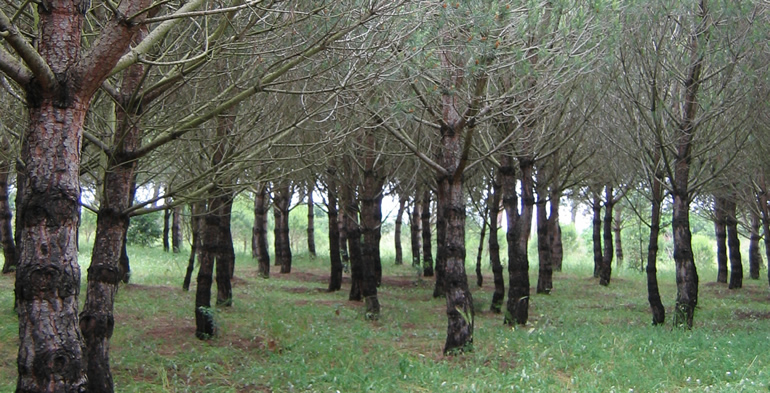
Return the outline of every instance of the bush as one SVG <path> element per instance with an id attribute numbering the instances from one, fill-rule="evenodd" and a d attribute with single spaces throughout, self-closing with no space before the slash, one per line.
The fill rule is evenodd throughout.
<path id="1" fill-rule="evenodd" d="M 155 212 L 147 214 L 131 217 L 130 224 L 127 233 L 127 243 L 134 245 L 152 246 L 155 242 L 159 240 L 162 235 L 162 212 Z"/>
<path id="2" fill-rule="evenodd" d="M 692 245 L 693 257 L 697 265 L 710 264 L 715 264 L 715 253 L 714 248 L 715 244 L 714 240 L 705 235 L 697 234 L 692 236 Z"/>

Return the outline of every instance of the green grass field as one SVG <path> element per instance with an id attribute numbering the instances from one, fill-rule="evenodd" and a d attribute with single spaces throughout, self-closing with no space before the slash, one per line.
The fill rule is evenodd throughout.
<path id="1" fill-rule="evenodd" d="M 180 290 L 187 254 L 166 254 L 157 249 L 132 248 L 133 283 L 120 289 L 115 307 L 116 325 L 110 353 L 117 392 L 469 392 L 536 391 L 614 392 L 769 391 L 770 375 L 770 306 L 767 281 L 746 280 L 743 289 L 734 291 L 713 283 L 715 271 L 702 267 L 699 305 L 693 331 L 651 326 L 644 276 L 635 270 L 615 269 L 610 287 L 599 286 L 585 257 L 565 260 L 565 271 L 555 275 L 552 295 L 531 295 L 530 324 L 515 329 L 502 324 L 502 316 L 487 312 L 492 293 L 491 274 L 485 265 L 485 287 L 472 289 L 476 307 L 474 351 L 458 357 L 442 356 L 446 325 L 444 300 L 432 298 L 432 280 L 418 278 L 411 266 L 393 266 L 392 257 L 383 257 L 385 281 L 378 291 L 383 310 L 379 322 L 366 321 L 362 304 L 347 301 L 348 280 L 340 293 L 325 293 L 328 259 L 322 256 L 312 260 L 305 255 L 296 256 L 292 275 L 273 274 L 269 280 L 256 278 L 256 262 L 246 255 L 238 255 L 233 308 L 215 310 L 219 335 L 206 343 L 194 338 L 194 286 L 190 293 Z M 0 391 L 13 392 L 16 378 L 17 321 L 12 309 L 13 276 L 0 276 Z M 676 293 L 671 266 L 663 264 L 660 278 L 668 322 Z M 84 271 L 91 255 L 83 248 L 81 256 Z M 534 265 L 531 271 L 532 287 L 537 281 Z"/>

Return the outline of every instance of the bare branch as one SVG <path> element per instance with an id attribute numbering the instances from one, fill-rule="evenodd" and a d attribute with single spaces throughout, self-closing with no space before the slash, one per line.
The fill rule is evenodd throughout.
<path id="1" fill-rule="evenodd" d="M 49 91 L 55 89 L 57 85 L 56 77 L 46 61 L 27 40 L 23 37 L 4 12 L 0 9 L 0 34 L 11 46 L 16 51 L 32 72 L 42 88 Z M 3 65 L 2 70 L 10 77 L 16 80 L 16 76 L 28 78 L 21 78 L 18 82 L 23 85 L 31 79 L 27 77 L 27 73 L 8 73 L 8 70 L 19 69 L 19 66 L 8 62 L 13 58 L 7 51 L 3 50 L 0 53 L 0 62 Z"/>

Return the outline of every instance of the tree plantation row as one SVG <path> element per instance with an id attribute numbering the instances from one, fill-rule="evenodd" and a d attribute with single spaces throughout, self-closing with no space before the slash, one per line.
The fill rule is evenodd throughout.
<path id="1" fill-rule="evenodd" d="M 552 291 L 552 273 L 562 262 L 558 206 L 563 199 L 586 201 L 594 208 L 594 254 L 601 285 L 611 284 L 613 205 L 633 195 L 634 212 L 649 230 L 646 272 L 653 323 L 662 324 L 665 318 L 656 280 L 657 244 L 662 220 L 670 221 L 677 289 L 672 325 L 691 329 L 698 300 L 698 279 L 689 218 L 694 207 L 712 206 L 719 248 L 720 280 L 726 279 L 725 242 L 730 246 L 731 288 L 741 288 L 737 219 L 745 216 L 756 262 L 760 232 L 768 243 L 768 117 L 769 4 L 764 1 L 527 1 L 464 0 L 455 2 L 386 0 L 304 1 L 292 0 L 174 1 L 128 0 L 117 3 L 76 0 L 29 1 L 11 0 L 0 6 L 0 70 L 2 74 L 2 211 L 8 212 L 8 183 L 16 185 L 15 229 L 5 213 L 1 232 L 6 261 L 15 264 L 19 339 L 17 392 L 113 392 L 109 358 L 115 296 L 119 283 L 128 281 L 127 228 L 143 214 L 191 205 L 199 270 L 195 299 L 196 335 L 203 340 L 215 334 L 210 289 L 216 276 L 218 304 L 230 304 L 234 261 L 230 217 L 234 196 L 248 191 L 255 196 L 254 245 L 264 277 L 269 271 L 264 232 L 269 184 L 276 216 L 275 260 L 283 273 L 291 272 L 287 214 L 292 186 L 301 188 L 307 197 L 323 195 L 330 224 L 331 290 L 339 289 L 342 250 L 350 257 L 354 287 L 350 298 L 363 299 L 369 318 L 379 315 L 381 203 L 385 191 L 398 196 L 402 210 L 411 205 L 412 226 L 435 219 L 435 296 L 446 298 L 447 333 L 443 352 L 454 355 L 472 348 L 475 309 L 466 274 L 466 213 L 473 200 L 492 234 L 505 222 L 509 283 L 506 304 L 497 236 L 488 237 L 496 291 L 491 307 L 504 312 L 506 324 L 527 324 L 529 295 L 527 239 L 533 222 L 537 228 L 538 294 Z M 79 311 L 80 275 L 76 248 L 81 207 L 97 214 L 84 306 Z M 431 231 L 410 231 L 422 236 L 424 272 L 429 275 Z"/>

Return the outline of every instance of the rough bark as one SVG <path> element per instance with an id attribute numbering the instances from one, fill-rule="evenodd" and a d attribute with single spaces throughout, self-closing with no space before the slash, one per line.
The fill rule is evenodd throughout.
<path id="1" fill-rule="evenodd" d="M 487 224 L 486 220 L 489 214 L 489 210 L 488 207 L 485 207 L 482 213 L 482 222 L 479 237 L 479 242 L 477 250 L 477 255 L 475 267 L 476 279 L 476 283 L 479 288 L 483 286 L 482 264 L 484 245 L 486 234 Z"/>
<path id="2" fill-rule="evenodd" d="M 9 273 L 16 268 L 16 247 L 13 235 L 12 220 L 12 213 L 9 201 L 9 194 L 8 179 L 11 168 L 10 162 L 4 158 L 0 158 L 0 244 L 3 249 L 4 262 L 2 270 L 3 274 Z"/>
<path id="3" fill-rule="evenodd" d="M 196 256 L 199 251 L 200 246 L 202 225 L 203 225 L 202 218 L 203 213 L 205 210 L 205 202 L 195 202 L 190 205 L 191 214 L 190 218 L 191 238 L 192 236 L 191 249 L 188 261 L 188 265 L 183 283 L 183 290 L 188 291 L 191 282 L 192 274 L 194 270 Z"/>
<path id="4" fill-rule="evenodd" d="M 610 283 L 612 270 L 613 250 L 613 234 L 612 229 L 614 205 L 616 201 L 613 196 L 613 187 L 608 185 L 605 188 L 605 210 L 603 234 L 603 246 L 604 246 L 600 271 L 600 279 L 599 284 L 607 287 Z"/>
<path id="5" fill-rule="evenodd" d="M 422 250 L 421 248 L 422 224 L 421 220 L 422 206 L 421 196 L 418 190 L 414 198 L 414 202 L 410 216 L 410 240 L 412 259 L 412 266 L 420 268 L 421 254 Z"/>
<path id="6" fill-rule="evenodd" d="M 432 249 L 431 221 L 431 191 L 427 189 L 423 192 L 420 215 L 421 227 L 422 250 L 423 264 L 423 276 L 428 277 L 434 276 L 434 265 Z"/>
<path id="7" fill-rule="evenodd" d="M 652 188 L 650 229 L 646 270 L 648 299 L 651 309 L 653 325 L 662 325 L 665 321 L 665 309 L 661 300 L 657 278 L 657 267 L 656 269 L 661 216 L 661 205 L 663 198 L 663 190 L 659 174 L 657 172 L 656 175 L 652 180 Z M 659 162 L 659 155 L 655 161 Z"/>
<path id="8" fill-rule="evenodd" d="M 170 244 L 169 240 L 170 230 L 171 224 L 170 224 L 172 212 L 171 208 L 167 208 L 163 210 L 163 225 L 162 238 L 163 252 L 170 252 Z"/>
<path id="9" fill-rule="evenodd" d="M 200 240 L 198 251 L 199 270 L 198 271 L 195 304 L 195 312 L 196 328 L 195 335 L 198 339 L 207 340 L 215 336 L 217 332 L 214 317 L 213 310 L 211 306 L 211 288 L 213 280 L 213 273 L 216 253 L 219 242 L 218 237 L 219 223 L 218 225 L 219 216 L 210 213 L 217 210 L 216 203 L 220 202 L 216 198 L 212 198 L 209 203 L 206 209 L 206 213 L 201 217 Z"/>
<path id="10" fill-rule="evenodd" d="M 172 253 L 180 253 L 181 249 L 182 239 L 182 228 L 181 224 L 182 218 L 182 206 L 175 206 L 172 211 L 171 235 L 172 243 Z"/>
<path id="11" fill-rule="evenodd" d="M 622 238 L 621 236 L 623 220 L 622 215 L 622 205 L 616 205 L 614 208 L 613 219 L 613 223 L 612 230 L 614 235 L 615 247 L 616 266 L 619 268 L 622 267 L 624 255 L 623 254 Z"/>
<path id="12" fill-rule="evenodd" d="M 714 198 L 714 214 L 715 218 L 714 222 L 715 228 L 715 233 L 717 249 L 717 260 L 718 272 L 716 281 L 719 283 L 727 283 L 728 273 L 728 268 L 727 264 L 728 260 L 727 251 L 727 236 L 725 214 L 725 199 L 716 195 Z"/>
<path id="13" fill-rule="evenodd" d="M 254 251 L 258 262 L 258 273 L 261 278 L 269 278 L 270 274 L 270 257 L 268 247 L 267 230 L 268 206 L 267 183 L 259 183 L 255 193 L 254 214 L 255 216 L 252 230 L 253 234 Z"/>
<path id="14" fill-rule="evenodd" d="M 275 187 L 274 192 L 273 204 L 274 218 L 274 243 L 275 265 L 280 267 L 280 273 L 286 274 L 291 272 L 292 255 L 289 234 L 289 211 L 291 196 L 291 189 L 287 180 Z"/>
<path id="15" fill-rule="evenodd" d="M 508 298 L 504 323 L 526 325 L 528 318 L 528 309 L 530 285 L 528 272 L 529 265 L 526 253 L 521 247 L 520 241 L 522 226 L 526 224 L 518 210 L 519 203 L 516 188 L 516 174 L 512 156 L 503 155 L 501 159 L 501 165 L 499 169 L 503 204 L 507 218 L 507 228 L 506 239 L 508 247 L 508 263 L 509 283 Z"/>
<path id="16" fill-rule="evenodd" d="M 759 245 L 760 237 L 759 232 L 760 222 L 760 218 L 758 214 L 754 209 L 750 209 L 750 232 L 749 255 L 750 277 L 753 280 L 758 280 L 760 273 L 760 267 L 763 263 Z"/>
<path id="17" fill-rule="evenodd" d="M 379 245 L 382 216 L 381 205 L 385 177 L 381 175 L 375 165 L 377 160 L 375 135 L 373 130 L 368 130 L 364 136 L 364 141 L 367 148 L 363 158 L 363 180 L 360 190 L 360 227 L 362 239 L 361 249 L 362 255 L 361 263 L 363 278 L 361 290 L 366 304 L 366 316 L 370 319 L 379 319 L 380 306 L 377 295 L 377 287 L 381 284 L 382 270 Z"/>
<path id="18" fill-rule="evenodd" d="M 551 247 L 551 255 L 553 271 L 561 271 L 563 263 L 563 252 L 562 233 L 559 218 L 559 212 L 561 195 L 561 191 L 556 187 L 551 187 L 549 199 L 550 201 L 549 228 L 549 232 Z"/>
<path id="19" fill-rule="evenodd" d="M 592 224 L 592 240 L 593 250 L 594 270 L 593 274 L 594 278 L 599 278 L 603 259 L 601 241 L 601 196 L 599 192 L 594 192 L 592 206 L 593 215 Z"/>
<path id="20" fill-rule="evenodd" d="M 218 198 L 220 199 L 219 206 L 219 210 L 214 213 L 219 216 L 217 221 L 218 227 L 218 241 L 216 259 L 217 305 L 228 306 L 232 306 L 232 288 L 231 279 L 234 275 L 235 256 L 231 230 L 231 214 L 234 197 L 231 193 L 223 192 Z"/>
<path id="21" fill-rule="evenodd" d="M 307 198 L 307 242 L 308 252 L 312 259 L 316 257 L 315 239 L 314 228 L 314 212 L 315 206 L 313 198 L 314 187 L 315 181 L 310 181 L 308 185 Z"/>
<path id="22" fill-rule="evenodd" d="M 399 207 L 396 216 L 395 222 L 394 237 L 395 259 L 395 265 L 403 265 L 402 233 L 403 219 L 403 215 L 406 208 L 407 200 L 402 196 L 399 201 Z"/>
<path id="23" fill-rule="evenodd" d="M 727 232 L 730 266 L 729 289 L 738 289 L 742 287 L 743 275 L 743 268 L 740 247 L 740 243 L 738 235 L 738 223 L 736 209 L 736 204 L 734 199 L 727 199 L 725 205 L 725 221 Z"/>
<path id="24" fill-rule="evenodd" d="M 696 130 L 695 121 L 698 104 L 698 92 L 701 82 L 701 75 L 704 56 L 700 48 L 708 39 L 710 19 L 706 0 L 700 0 L 698 16 L 700 21 L 690 40 L 689 53 L 692 60 L 686 72 L 684 83 L 684 95 L 681 104 L 681 120 L 675 130 L 676 152 L 673 167 L 673 178 L 669 180 L 671 185 L 673 198 L 672 227 L 674 242 L 674 257 L 676 269 L 677 297 L 673 321 L 674 326 L 692 328 L 694 313 L 698 298 L 698 275 L 692 251 L 691 233 L 689 220 L 690 200 L 689 182 L 693 140 Z"/>
<path id="25" fill-rule="evenodd" d="M 760 174 L 759 178 L 760 190 L 757 195 L 757 199 L 761 216 L 761 223 L 766 255 L 766 259 L 768 262 L 767 277 L 769 286 L 770 284 L 770 209 L 768 206 L 768 194 L 764 176 Z"/>
<path id="26" fill-rule="evenodd" d="M 433 298 L 445 297 L 444 275 L 446 262 L 446 253 L 447 249 L 446 240 L 446 218 L 443 214 L 446 209 L 442 204 L 447 202 L 445 197 L 443 200 L 439 193 L 437 189 L 436 202 L 436 242 L 437 246 L 436 253 L 435 269 L 434 270 L 435 278 Z M 425 230 L 423 227 L 423 234 L 425 234 Z"/>
<path id="27" fill-rule="evenodd" d="M 359 209 L 358 202 L 356 198 L 356 186 L 351 180 L 341 186 L 340 202 L 342 209 L 342 219 L 346 230 L 350 262 L 351 278 L 351 287 L 348 299 L 352 301 L 359 301 L 363 300 L 364 275 L 361 245 L 361 232 L 358 218 L 359 214 Z M 348 166 L 348 170 L 352 169 Z"/>
<path id="28" fill-rule="evenodd" d="M 329 292 L 337 291 L 341 289 L 343 270 L 342 262 L 340 252 L 340 237 L 337 194 L 337 183 L 335 178 L 336 174 L 334 168 L 328 168 L 327 185 L 328 213 L 330 268 L 330 279 L 328 289 Z"/>
<path id="29" fill-rule="evenodd" d="M 536 203 L 536 209 L 537 221 L 536 226 L 538 253 L 538 280 L 536 289 L 536 293 L 541 294 L 550 294 L 552 287 L 552 275 L 551 246 L 548 232 L 549 224 L 547 214 L 546 199 L 545 190 L 539 188 L 538 193 L 538 199 Z"/>
<path id="30" fill-rule="evenodd" d="M 493 181 L 491 191 L 491 196 L 488 204 L 489 216 L 489 239 L 488 241 L 490 264 L 493 274 L 494 290 L 490 307 L 490 310 L 495 313 L 500 313 L 503 305 L 505 290 L 505 285 L 503 275 L 503 267 L 500 258 L 500 247 L 498 239 L 498 233 L 502 187 L 501 180 L 501 175 L 498 168 L 496 176 Z"/>
<path id="31" fill-rule="evenodd" d="M 533 175 L 534 161 L 531 157 L 519 157 L 519 165 L 521 173 L 521 191 L 522 195 L 521 204 L 521 215 L 519 219 L 521 221 L 520 236 L 520 249 L 527 253 L 532 223 L 535 207 L 534 179 Z"/>

